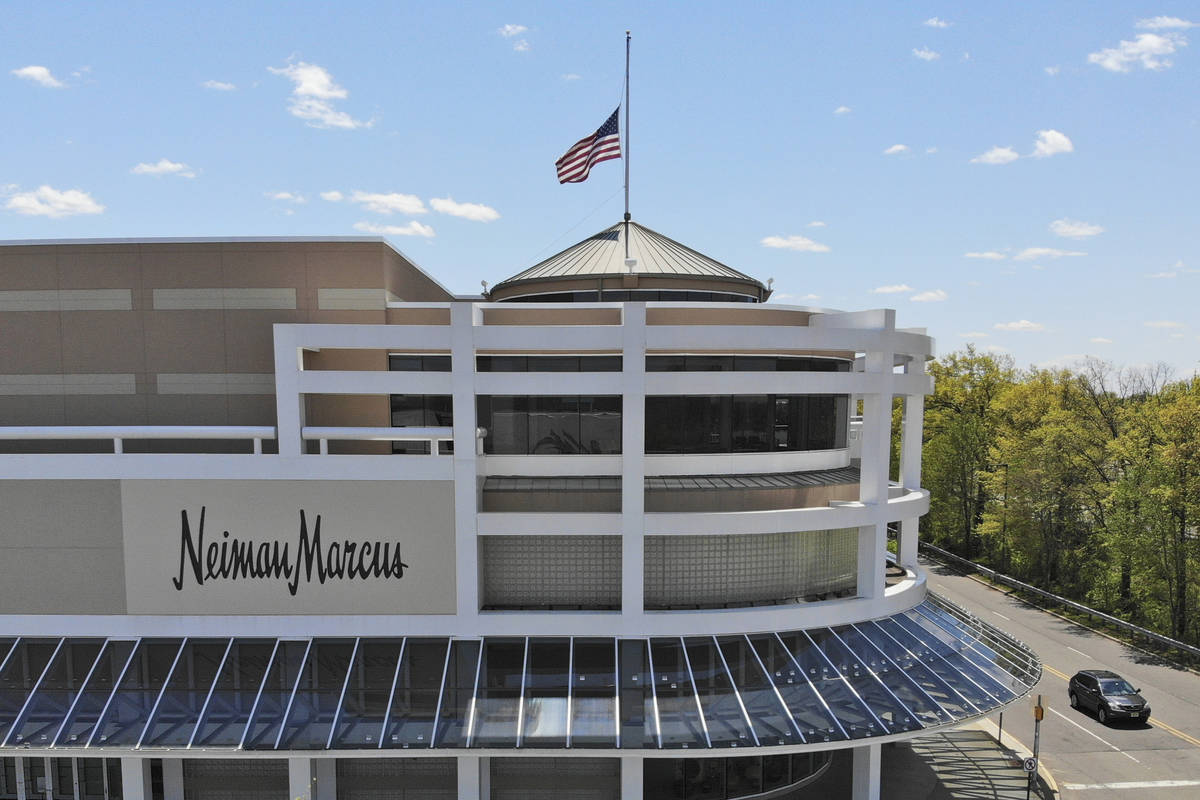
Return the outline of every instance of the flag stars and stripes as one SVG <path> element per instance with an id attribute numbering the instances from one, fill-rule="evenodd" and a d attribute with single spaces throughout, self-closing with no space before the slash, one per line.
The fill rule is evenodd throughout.
<path id="1" fill-rule="evenodd" d="M 619 108 L 592 134 L 575 143 L 556 163 L 557 175 L 560 183 L 581 182 L 587 179 L 592 166 L 603 161 L 620 158 L 621 154 L 620 139 L 618 126 Z"/>

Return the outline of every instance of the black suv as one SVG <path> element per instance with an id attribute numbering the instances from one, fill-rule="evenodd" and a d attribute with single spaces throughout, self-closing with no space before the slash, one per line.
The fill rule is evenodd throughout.
<path id="1" fill-rule="evenodd" d="M 1076 673 L 1070 680 L 1068 688 L 1070 705 L 1074 708 L 1091 708 L 1095 710 L 1099 721 L 1103 724 L 1116 719 L 1134 719 L 1145 721 L 1149 719 L 1151 709 L 1147 702 L 1131 684 L 1114 672 L 1103 670 L 1086 670 Z"/>

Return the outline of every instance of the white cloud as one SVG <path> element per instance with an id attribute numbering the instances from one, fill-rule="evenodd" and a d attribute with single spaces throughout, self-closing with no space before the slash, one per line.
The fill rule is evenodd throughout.
<path id="1" fill-rule="evenodd" d="M 7 209 L 23 215 L 57 218 L 78 215 L 103 213 L 105 207 L 97 202 L 86 192 L 76 189 L 60 191 L 44 184 L 35 190 L 27 192 L 18 192 L 11 195 L 5 205 Z"/>
<path id="2" fill-rule="evenodd" d="M 818 220 L 814 220 L 808 223 L 807 227 L 822 228 L 828 225 L 823 221 Z"/>
<path id="3" fill-rule="evenodd" d="M 1176 278 L 1178 274 L 1176 271 L 1165 271 L 1151 274 L 1147 277 L 1154 279 L 1167 279 Z"/>
<path id="4" fill-rule="evenodd" d="M 906 284 L 897 284 L 893 285 L 888 285 L 877 287 L 871 290 L 872 293 L 884 294 L 907 293 L 915 291 L 914 288 Z"/>
<path id="5" fill-rule="evenodd" d="M 883 151 L 883 154 L 888 155 L 894 155 L 909 152 L 910 148 L 906 145 L 902 144 L 896 144 L 889 147 Z"/>
<path id="6" fill-rule="evenodd" d="M 310 127 L 352 129 L 363 127 L 370 127 L 372 123 L 355 119 L 348 113 L 335 109 L 331 101 L 345 99 L 348 95 L 348 91 L 336 83 L 329 72 L 319 65 L 296 61 L 282 68 L 268 67 L 269 72 L 289 78 L 294 85 L 288 109 L 292 115 L 305 121 Z"/>
<path id="7" fill-rule="evenodd" d="M 1008 349 L 996 344 L 988 344 L 984 349 L 985 352 L 997 354 L 1004 354 L 1009 352 Z"/>
<path id="8" fill-rule="evenodd" d="M 339 202 L 344 199 L 344 195 L 339 190 L 331 190 L 329 191 L 321 192 L 319 196 L 323 199 L 330 202 Z"/>
<path id="9" fill-rule="evenodd" d="M 767 236 L 760 241 L 761 246 L 778 249 L 785 249 L 803 252 L 810 252 L 821 253 L 830 252 L 830 248 L 826 245 L 814 241 L 806 237 L 795 235 L 785 237 L 777 236 Z"/>
<path id="10" fill-rule="evenodd" d="M 981 155 L 971 158 L 969 163 L 979 163 L 993 165 L 998 165 L 1007 164 L 1018 159 L 1020 157 L 1012 147 L 1005 147 L 995 146 Z"/>
<path id="11" fill-rule="evenodd" d="M 1144 323 L 1145 327 L 1160 329 L 1177 329 L 1185 327 L 1182 323 L 1175 321 L 1169 321 L 1162 320 L 1158 321 L 1148 321 Z"/>
<path id="12" fill-rule="evenodd" d="M 218 91 L 232 91 L 237 88 L 235 84 L 214 80 L 206 80 L 201 85 L 206 88 Z"/>
<path id="13" fill-rule="evenodd" d="M 157 163 L 139 163 L 131 169 L 132 174 L 150 175 L 154 176 L 175 175 L 185 178 L 194 178 L 197 174 L 191 167 L 184 163 L 171 161 L 162 157 Z"/>
<path id="14" fill-rule="evenodd" d="M 1157 71 L 1171 67 L 1173 62 L 1163 57 L 1175 53 L 1178 48 L 1187 46 L 1187 40 L 1179 33 L 1169 32 L 1162 35 L 1151 33 L 1138 33 L 1134 41 L 1122 40 L 1117 47 L 1104 49 L 1088 55 L 1088 62 L 1097 65 L 1109 71 L 1125 73 L 1129 72 L 1132 66 L 1139 64 L 1145 69 Z"/>
<path id="15" fill-rule="evenodd" d="M 528 52 L 531 48 L 530 44 L 526 39 L 521 39 L 513 43 L 513 50 L 517 52 Z"/>
<path id="16" fill-rule="evenodd" d="M 307 199 L 301 194 L 287 191 L 278 191 L 276 192 L 269 192 L 265 195 L 273 200 L 298 204 L 306 203 Z"/>
<path id="17" fill-rule="evenodd" d="M 499 28 L 497 32 L 503 37 L 510 38 L 519 35 L 527 31 L 528 30 L 527 26 L 516 24 L 507 24 Z"/>
<path id="18" fill-rule="evenodd" d="M 364 222 L 358 222 L 353 225 L 354 229 L 364 232 L 382 235 L 417 236 L 431 238 L 435 236 L 434 228 L 414 220 L 403 226 L 386 225 Z"/>
<path id="19" fill-rule="evenodd" d="M 1170 29 L 1189 29 L 1196 26 L 1200 23 L 1193 22 L 1174 17 L 1158 16 L 1153 18 L 1141 19 L 1136 22 L 1135 27 L 1141 29 L 1157 30 Z"/>
<path id="20" fill-rule="evenodd" d="M 1049 258 L 1056 259 L 1062 257 L 1077 257 L 1086 256 L 1087 252 L 1075 251 L 1068 251 L 1055 248 L 1039 247 L 1031 247 L 1023 250 L 1014 256 L 1014 260 L 1021 261 L 1029 261 L 1036 260 L 1040 258 Z"/>
<path id="21" fill-rule="evenodd" d="M 1037 332 L 1044 331 L 1046 328 L 1042 324 L 1022 319 L 1021 320 L 1004 323 L 997 323 L 992 327 L 997 330 L 1007 331 L 1028 332 Z"/>
<path id="22" fill-rule="evenodd" d="M 920 49 L 914 48 L 911 53 L 919 59 L 926 61 L 932 61 L 940 58 L 940 54 L 937 52 L 927 48 L 922 48 Z"/>
<path id="23" fill-rule="evenodd" d="M 1031 156 L 1039 158 L 1049 157 L 1057 154 L 1073 152 L 1074 148 L 1073 144 L 1067 136 L 1056 130 L 1049 129 L 1038 131 L 1038 138 L 1035 144 L 1035 148 Z"/>
<path id="24" fill-rule="evenodd" d="M 928 27 L 942 29 L 949 27 L 952 23 L 941 19 L 935 16 L 923 22 L 923 25 Z"/>
<path id="25" fill-rule="evenodd" d="M 962 338 L 988 338 L 989 334 L 985 332 L 974 331 L 963 333 L 958 335 Z"/>
<path id="26" fill-rule="evenodd" d="M 1113 340 L 1103 337 L 1093 337 L 1089 339 L 1089 342 L 1097 344 L 1112 344 Z"/>
<path id="27" fill-rule="evenodd" d="M 996 260 L 1002 260 L 1006 257 L 1004 254 L 996 251 L 984 251 L 980 252 L 970 252 L 964 253 L 964 257 L 973 259 Z"/>
<path id="28" fill-rule="evenodd" d="M 1045 73 L 1051 76 L 1055 76 L 1059 74 L 1061 70 L 1060 66 L 1054 65 L 1056 66 L 1049 66 L 1044 68 Z"/>
<path id="29" fill-rule="evenodd" d="M 840 105 L 835 109 L 833 113 L 837 115 L 842 115 L 846 114 L 851 113 L 852 109 L 848 106 L 844 105 Z"/>
<path id="30" fill-rule="evenodd" d="M 474 221 L 489 222 L 500 218 L 500 214 L 493 208 L 482 204 L 470 203 L 459 203 L 448 197 L 446 198 L 432 198 L 429 203 L 435 211 L 446 214 Z"/>
<path id="31" fill-rule="evenodd" d="M 64 88 L 65 84 L 53 76 L 48 68 L 40 65 L 30 65 L 28 66 L 11 70 L 11 74 L 19 78 L 29 80 L 47 88 Z"/>
<path id="32" fill-rule="evenodd" d="M 582 77 L 578 74 L 574 73 L 567 73 L 562 75 L 562 80 L 567 81 L 573 81 L 578 80 Z"/>
<path id="33" fill-rule="evenodd" d="M 941 289 L 923 291 L 909 298 L 914 302 L 941 302 L 947 300 L 948 296 L 947 292 Z"/>
<path id="34" fill-rule="evenodd" d="M 820 299 L 820 296 L 815 294 L 798 295 L 787 293 L 773 293 L 770 298 L 770 302 L 806 301 L 815 301 Z"/>
<path id="35" fill-rule="evenodd" d="M 383 214 L 399 213 L 406 214 L 422 214 L 427 213 L 427 209 L 421 199 L 414 195 L 395 193 L 371 193 L 360 191 L 354 191 L 350 197 L 350 201 L 360 205 L 366 210 L 374 213 Z"/>
<path id="36" fill-rule="evenodd" d="M 936 146 L 926 147 L 925 152 L 927 154 L 935 154 L 938 152 L 938 148 Z"/>
<path id="37" fill-rule="evenodd" d="M 1094 236 L 1104 232 L 1104 228 L 1099 225 L 1064 218 L 1052 222 L 1049 227 L 1052 232 L 1061 237 L 1079 239 Z"/>

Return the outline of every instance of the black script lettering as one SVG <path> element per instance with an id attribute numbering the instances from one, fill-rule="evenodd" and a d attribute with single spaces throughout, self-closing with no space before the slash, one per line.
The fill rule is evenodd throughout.
<path id="1" fill-rule="evenodd" d="M 401 579 L 409 565 L 402 561 L 399 542 L 335 540 L 323 549 L 321 538 L 322 515 L 317 514 L 310 533 L 306 511 L 300 510 L 300 526 L 294 561 L 289 544 L 276 541 L 257 542 L 233 537 L 229 531 L 223 531 L 220 541 L 205 542 L 206 507 L 201 506 L 198 529 L 193 533 L 187 511 L 181 509 L 181 530 L 178 575 L 170 580 L 177 591 L 182 591 L 189 570 L 198 587 L 212 580 L 285 580 L 290 595 L 297 595 L 300 582 L 325 584 L 328 579 Z"/>

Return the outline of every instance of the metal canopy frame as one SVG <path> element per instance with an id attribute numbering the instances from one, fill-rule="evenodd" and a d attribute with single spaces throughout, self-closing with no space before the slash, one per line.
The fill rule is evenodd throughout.
<path id="1" fill-rule="evenodd" d="M 640 639 L 648 679 L 640 688 L 646 713 L 641 747 L 665 749 L 653 648 L 680 648 L 676 666 L 692 695 L 673 704 L 680 722 L 704 736 L 696 743 L 709 749 L 740 746 L 729 738 L 729 724 L 749 731 L 743 746 L 819 743 L 821 731 L 810 731 L 788 704 L 799 687 L 833 727 L 825 729 L 825 738 L 849 740 L 934 728 L 990 712 L 1032 689 L 1041 675 L 1040 661 L 1020 643 L 959 608 L 932 596 L 919 606 L 891 617 L 828 628 L 774 633 Z M 339 726 L 359 720 L 373 728 L 378 710 L 368 713 L 346 703 L 351 688 L 388 696 L 377 741 L 364 743 L 361 749 L 427 748 L 574 749 L 617 749 L 640 744 L 622 741 L 622 640 L 616 637 L 505 637 L 468 640 L 426 637 L 339 637 L 275 640 L 248 713 L 231 723 L 243 726 L 235 746 L 210 749 L 243 750 L 260 713 L 268 677 L 290 657 L 282 642 L 304 643 L 295 677 L 271 689 L 285 698 L 269 749 L 286 750 L 285 742 L 303 741 L 308 725 L 331 725 L 312 749 L 358 747 L 339 742 Z M 21 710 L 0 715 L 0 725 L 7 725 L 0 751 L 14 749 L 14 732 L 22 729 L 54 664 L 75 642 L 100 642 L 96 657 L 67 696 L 61 720 L 48 719 L 56 733 L 46 746 L 23 741 L 22 750 L 79 748 L 60 741 L 86 693 L 109 691 L 82 748 L 104 747 L 97 740 L 136 662 L 153 645 L 178 642 L 180 637 L 143 638 L 58 637 L 50 661 L 21 680 L 16 674 L 28 646 L 55 643 L 54 637 L 14 637 L 0 655 L 0 677 L 9 676 L 0 707 Z M 156 750 L 150 733 L 168 690 L 194 699 L 192 707 L 183 702 L 179 733 L 192 749 L 239 637 L 183 637 L 161 685 L 136 690 L 153 694 L 153 703 L 128 722 L 130 750 Z M 567 641 L 565 719 L 561 742 L 541 735 L 533 748 L 526 745 L 527 701 L 547 677 L 533 678 L 531 648 L 542 642 Z M 488 642 L 521 645 L 521 674 L 507 673 L 505 680 L 518 690 L 512 743 L 480 742 L 481 686 Z M 590 642 L 593 659 L 607 640 L 612 642 L 611 741 L 596 742 L 594 728 L 582 746 L 575 735 L 576 686 L 582 676 L 609 672 L 607 659 L 582 664 L 575 640 Z M 427 695 L 438 686 L 428 741 L 389 742 L 388 729 L 402 715 L 401 698 L 415 686 Z M 313 659 L 324 643 L 352 644 L 344 676 L 339 665 L 322 686 L 303 688 L 305 671 L 318 669 Z M 358 665 L 370 643 L 387 640 L 394 649 L 375 669 L 391 676 L 391 686 L 370 686 Z M 191 647 L 225 645 L 210 682 L 179 666 L 192 660 Z M 412 665 L 410 640 L 446 646 L 439 677 L 428 659 Z M 293 722 L 292 711 L 300 700 L 313 709 L 318 691 L 337 693 L 337 708 Z M 795 739 L 759 737 L 756 709 L 775 731 L 783 725 Z M 698 682 L 689 643 L 708 664 Z M 112 662 L 113 646 L 131 646 L 123 662 Z M 110 671 L 112 687 L 96 688 Z M 107 658 L 114 668 L 96 675 Z M 474 651 L 475 664 L 458 663 Z M 887 717 L 889 713 L 908 714 L 908 720 Z M 299 726 L 285 738 L 289 721 Z"/>

